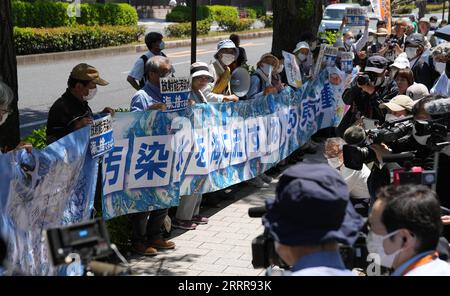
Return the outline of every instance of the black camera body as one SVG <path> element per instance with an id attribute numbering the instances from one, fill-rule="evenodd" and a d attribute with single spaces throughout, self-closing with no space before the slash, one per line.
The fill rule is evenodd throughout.
<path id="1" fill-rule="evenodd" d="M 384 143 L 388 144 L 396 141 L 399 139 L 411 134 L 413 124 L 410 120 L 413 118 L 410 116 L 402 119 L 388 122 L 385 122 L 380 128 L 368 130 L 366 132 L 366 137 L 361 145 L 344 145 L 343 149 L 344 165 L 348 168 L 356 170 L 361 170 L 364 163 L 368 163 L 376 160 L 376 154 L 370 147 L 371 144 L 377 144 Z"/>
<path id="2" fill-rule="evenodd" d="M 369 75 L 368 75 L 364 73 L 365 74 L 358 75 L 357 80 L 357 84 L 360 85 L 365 85 L 369 84 L 370 80 L 370 79 Z"/>
<path id="3" fill-rule="evenodd" d="M 252 264 L 254 268 L 267 268 L 273 265 L 276 265 L 284 269 L 288 269 L 291 267 L 285 263 L 279 256 L 275 250 L 275 241 L 273 237 L 267 229 L 265 229 L 264 233 L 260 235 L 253 239 L 252 244 Z"/>
<path id="4" fill-rule="evenodd" d="M 396 44 L 398 44 L 398 39 L 394 37 L 392 38 L 388 41 L 388 48 L 391 50 L 393 50 Z"/>

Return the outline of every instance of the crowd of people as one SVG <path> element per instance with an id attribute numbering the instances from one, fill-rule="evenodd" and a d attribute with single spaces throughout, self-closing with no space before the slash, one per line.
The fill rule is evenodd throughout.
<path id="1" fill-rule="evenodd" d="M 275 201 L 267 201 L 268 212 L 264 219 L 265 224 L 275 237 L 278 255 L 299 275 L 352 275 L 344 265 L 338 251 L 340 243 L 353 245 L 367 217 L 370 230 L 367 239 L 367 246 L 370 252 L 379 254 L 382 266 L 394 269 L 393 275 L 450 275 L 450 265 L 439 258 L 444 251 L 438 249 L 443 223 L 448 224 L 449 217 L 441 217 L 439 203 L 435 193 L 425 186 L 393 186 L 390 179 L 391 165 L 383 162 L 383 156 L 392 153 L 415 150 L 414 164 L 429 170 L 435 152 L 428 145 L 428 137 L 420 134 L 413 128 L 410 136 L 392 143 L 377 143 L 369 145 L 376 158 L 358 170 L 346 167 L 343 148 L 346 144 L 361 144 L 361 134 L 384 123 L 412 116 L 414 120 L 427 120 L 435 117 L 427 107 L 429 103 L 450 96 L 450 44 L 434 36 L 433 32 L 437 27 L 437 20 L 422 18 L 418 22 L 413 17 L 396 20 L 390 35 L 383 20 L 378 22 L 376 31 L 370 31 L 368 19 L 363 32 L 353 32 L 344 18 L 334 46 L 339 50 L 335 64 L 319 65 L 328 71 L 330 83 L 342 85 L 342 92 L 333 93 L 345 106 L 346 112 L 338 127 L 327 132 L 323 145 L 326 164 L 296 164 L 283 172 L 278 184 Z M 230 103 L 278 93 L 289 86 L 284 67 L 284 58 L 278 53 L 267 53 L 261 56 L 252 75 L 248 93 L 240 98 L 230 90 L 230 77 L 235 69 L 247 64 L 247 56 L 238 35 L 232 34 L 230 38 L 220 41 L 212 63 L 196 62 L 190 66 L 191 90 L 189 105 L 213 102 Z M 94 66 L 83 63 L 75 66 L 69 75 L 66 92 L 50 107 L 47 124 L 47 140 L 49 144 L 76 130 L 92 123 L 93 114 L 88 101 L 94 98 L 98 86 L 108 85 Z M 160 90 L 160 79 L 175 75 L 174 67 L 164 53 L 165 45 L 162 34 L 151 32 L 144 39 L 149 50 L 136 60 L 126 80 L 137 91 L 130 100 L 130 112 L 167 109 Z M 133 231 L 132 236 L 133 250 L 139 254 L 151 256 L 158 254 L 158 249 L 174 249 L 176 243 L 162 238 L 162 229 L 168 215 L 167 208 L 131 215 Z M 314 70 L 322 40 L 310 33 L 304 33 L 294 49 L 288 49 L 295 57 L 304 83 L 314 79 Z M 194 231 L 198 224 L 207 224 L 209 219 L 200 215 L 201 193 L 182 197 L 171 226 Z M 0 82 L 0 125 L 4 122 L 10 112 L 11 90 Z M 249 181 L 252 186 L 264 187 L 279 175 L 270 170 Z M 350 70 L 340 60 L 344 53 L 353 57 L 353 64 Z M 114 109 L 107 107 L 101 112 L 114 114 Z M 300 152 L 311 150 L 311 145 L 300 148 Z M 283 167 L 290 160 L 283 160 L 276 167 Z"/>

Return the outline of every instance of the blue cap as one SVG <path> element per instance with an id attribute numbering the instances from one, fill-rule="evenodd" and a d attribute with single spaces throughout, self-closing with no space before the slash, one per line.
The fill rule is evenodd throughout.
<path id="1" fill-rule="evenodd" d="M 346 184 L 338 172 L 327 164 L 317 163 L 303 163 L 287 169 L 280 179 L 277 187 L 275 200 L 266 201 L 267 212 L 262 221 L 278 242 L 287 245 L 315 245 L 330 241 L 336 241 L 344 244 L 351 245 L 355 242 L 363 223 L 360 215 L 356 213 L 349 199 L 349 193 Z"/>

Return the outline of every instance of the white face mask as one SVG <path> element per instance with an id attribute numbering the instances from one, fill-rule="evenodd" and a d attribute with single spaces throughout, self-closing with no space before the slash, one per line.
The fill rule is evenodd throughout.
<path id="1" fill-rule="evenodd" d="M 0 125 L 2 125 L 7 119 L 9 115 L 9 113 L 4 113 L 6 114 L 3 114 L 0 120 Z"/>
<path id="2" fill-rule="evenodd" d="M 350 38 L 345 40 L 345 44 L 350 47 L 352 46 L 355 41 L 355 40 L 354 38 Z"/>
<path id="3" fill-rule="evenodd" d="M 94 98 L 97 92 L 97 88 L 92 88 L 94 89 L 89 89 L 89 91 L 88 95 L 83 97 L 84 100 L 86 101 L 90 100 Z"/>
<path id="4" fill-rule="evenodd" d="M 374 253 L 380 255 L 380 265 L 385 266 L 383 267 L 391 268 L 393 264 L 395 258 L 403 249 L 401 248 L 393 253 L 388 255 L 385 252 L 383 244 L 384 240 L 398 233 L 400 231 L 398 230 L 388 234 L 384 236 L 375 234 L 373 231 L 369 231 L 366 241 L 367 248 L 370 253 Z"/>
<path id="5" fill-rule="evenodd" d="M 378 43 L 383 44 L 385 43 L 386 39 L 386 37 L 382 36 L 384 37 L 377 37 L 377 39 Z"/>
<path id="6" fill-rule="evenodd" d="M 281 66 L 280 64 L 278 68 L 275 73 L 276 74 L 277 74 L 281 73 L 284 69 L 284 65 L 282 63 Z"/>
<path id="7" fill-rule="evenodd" d="M 434 64 L 436 71 L 440 73 L 441 74 L 443 74 L 445 71 L 446 65 L 447 64 L 442 62 L 438 62 L 434 60 L 433 59 L 434 63 Z"/>
<path id="8" fill-rule="evenodd" d="M 221 58 L 222 63 L 226 65 L 227 66 L 231 64 L 235 61 L 235 56 L 231 54 L 223 54 Z"/>
<path id="9" fill-rule="evenodd" d="M 417 48 L 411 47 L 407 47 L 405 50 L 405 52 L 409 60 L 410 60 L 414 59 L 417 55 Z"/>
<path id="10" fill-rule="evenodd" d="M 416 135 L 416 131 L 417 133 L 415 126 L 413 126 L 413 136 L 416 141 L 421 145 L 425 146 L 427 145 L 427 141 L 428 139 L 431 135 L 420 136 Z"/>
<path id="11" fill-rule="evenodd" d="M 335 157 L 333 158 L 328 158 L 327 160 L 329 165 L 334 168 L 336 169 L 340 167 L 342 164 L 340 159 L 338 158 L 340 157 Z"/>
<path id="12" fill-rule="evenodd" d="M 305 54 L 299 53 L 298 52 L 297 56 L 299 60 L 303 62 L 304 61 L 306 60 L 307 56 Z"/>
<path id="13" fill-rule="evenodd" d="M 261 64 L 260 68 L 265 75 L 268 76 L 270 74 L 272 67 L 272 65 L 263 63 L 264 64 Z"/>
<path id="14" fill-rule="evenodd" d="M 165 42 L 163 41 L 161 41 L 160 46 L 160 50 L 166 49 L 165 48 Z"/>

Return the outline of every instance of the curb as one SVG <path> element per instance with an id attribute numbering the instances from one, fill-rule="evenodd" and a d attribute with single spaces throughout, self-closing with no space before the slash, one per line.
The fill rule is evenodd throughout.
<path id="1" fill-rule="evenodd" d="M 141 44 L 139 45 L 128 45 L 95 49 L 51 53 L 17 56 L 17 65 L 41 64 L 52 63 L 59 61 L 77 59 L 77 60 L 96 57 L 113 56 L 120 54 L 144 52 L 148 50 L 145 44 Z M 241 40 L 246 39 L 252 39 L 256 38 L 269 37 L 273 35 L 273 31 L 259 31 L 261 32 L 248 33 L 240 35 Z M 182 39 L 184 40 L 166 41 L 166 49 L 171 48 L 185 47 L 191 45 L 191 39 Z M 220 35 L 220 36 L 200 38 L 197 38 L 197 45 L 215 43 L 225 38 L 229 38 L 229 35 Z"/>

